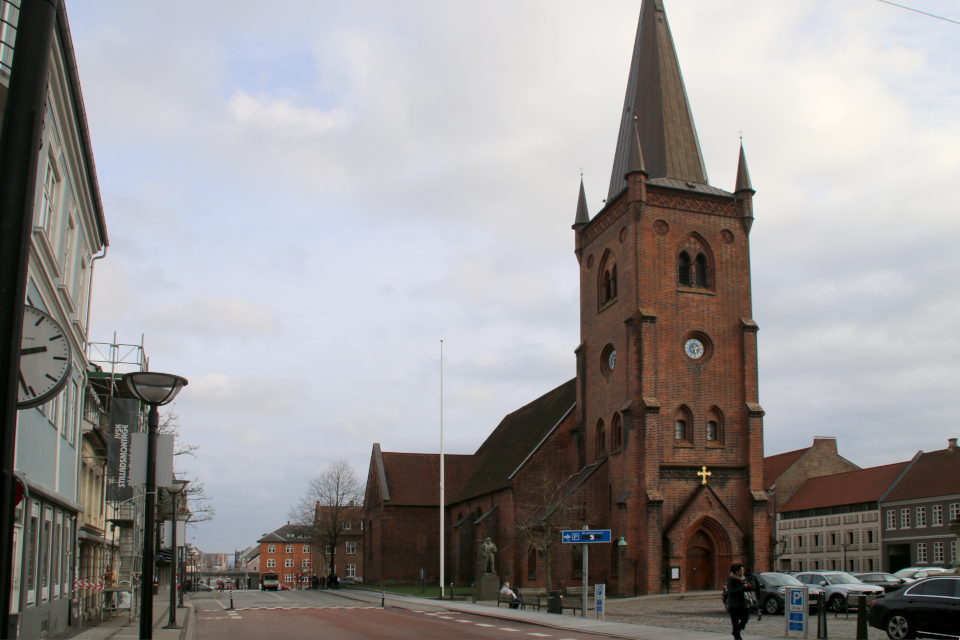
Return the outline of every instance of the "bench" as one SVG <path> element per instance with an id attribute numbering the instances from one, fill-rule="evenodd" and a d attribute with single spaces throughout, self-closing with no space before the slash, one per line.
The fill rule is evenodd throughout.
<path id="1" fill-rule="evenodd" d="M 509 606 L 513 605 L 515 601 L 511 596 L 498 593 L 498 609 L 501 604 L 505 604 Z M 522 601 L 520 605 L 521 608 L 523 606 Z"/>
<path id="2" fill-rule="evenodd" d="M 539 612 L 541 609 L 541 588 L 520 588 L 517 593 L 521 599 L 521 609 L 524 609 L 529 606 Z"/>
<path id="3" fill-rule="evenodd" d="M 575 612 L 584 609 L 583 588 L 581 587 L 566 587 L 566 596 L 562 599 L 561 610 L 566 609 L 570 609 Z M 590 607 L 590 598 L 588 593 L 586 604 L 588 611 Z"/>

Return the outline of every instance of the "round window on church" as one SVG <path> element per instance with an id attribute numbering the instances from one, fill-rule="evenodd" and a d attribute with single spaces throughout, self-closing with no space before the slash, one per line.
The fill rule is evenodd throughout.
<path id="1" fill-rule="evenodd" d="M 615 348 L 611 345 L 607 345 L 604 349 L 601 356 L 601 371 L 605 374 L 609 375 L 615 368 L 617 354 Z"/>
<path id="2" fill-rule="evenodd" d="M 697 362 L 705 362 L 712 354 L 712 344 L 704 333 L 694 332 L 685 337 L 682 345 L 682 349 L 685 356 L 691 360 Z"/>

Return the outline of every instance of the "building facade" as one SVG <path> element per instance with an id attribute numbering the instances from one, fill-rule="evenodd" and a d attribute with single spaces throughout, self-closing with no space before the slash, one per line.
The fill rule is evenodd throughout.
<path id="1" fill-rule="evenodd" d="M 590 557 L 591 580 L 643 593 L 720 589 L 734 560 L 765 570 L 769 561 L 769 523 L 763 464 L 763 412 L 758 398 L 757 326 L 752 316 L 749 232 L 753 222 L 753 190 L 742 145 L 735 185 L 730 192 L 709 184 L 662 0 L 643 0 L 606 205 L 591 219 L 582 183 L 574 221 L 575 253 L 580 269 L 580 345 L 575 349 L 577 377 L 510 416 L 519 444 L 495 430 L 477 453 L 472 476 L 444 507 L 457 540 L 443 541 L 461 580 L 475 564 L 477 539 L 483 535 L 499 546 L 503 575 L 541 578 L 546 549 L 518 532 L 544 530 L 562 502 L 576 524 L 609 529 L 626 544 Z M 549 559 L 552 578 L 574 581 L 582 565 L 574 545 L 563 545 Z M 570 401 L 557 417 L 553 405 L 569 384 Z M 368 504 L 373 539 L 384 537 L 372 505 Z M 383 566 L 382 547 L 373 546 L 369 567 Z M 437 551 L 432 547 L 407 563 L 423 565 Z M 527 487 L 552 485 L 555 489 L 545 497 Z"/>
<path id="2" fill-rule="evenodd" d="M 957 567 L 957 543 L 960 532 L 960 449 L 955 438 L 950 438 L 946 449 L 927 453 L 919 452 L 911 461 L 903 476 L 880 502 L 884 569 L 891 572 L 908 567 Z"/>
<path id="3" fill-rule="evenodd" d="M 316 572 L 317 560 L 315 547 L 309 528 L 288 523 L 258 540 L 260 564 L 259 569 L 260 575 L 271 572 L 278 574 L 280 583 L 292 589 L 301 588 L 309 584 L 310 579 Z"/>
<path id="4" fill-rule="evenodd" d="M 18 615 L 22 637 L 37 637 L 61 631 L 69 624 L 69 599 L 80 596 L 86 606 L 95 606 L 89 593 L 78 589 L 77 578 L 81 572 L 101 580 L 104 567 L 105 523 L 96 462 L 85 466 L 81 451 L 96 452 L 96 438 L 85 438 L 95 427 L 83 409 L 88 392 L 86 349 L 93 262 L 105 254 L 108 238 L 66 10 L 61 2 L 57 10 L 37 174 L 26 299 L 26 303 L 47 313 L 63 328 L 72 356 L 70 376 L 63 391 L 42 406 L 18 411 L 15 470 L 27 492 L 15 512 L 13 598 L 11 611 Z M 0 113 L 5 107 L 13 41 L 5 38 L 15 32 L 17 12 L 3 1 L 4 41 L 0 48 Z"/>

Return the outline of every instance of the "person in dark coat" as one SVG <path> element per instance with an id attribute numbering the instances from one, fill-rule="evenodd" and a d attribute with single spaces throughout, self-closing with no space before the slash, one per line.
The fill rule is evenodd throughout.
<path id="1" fill-rule="evenodd" d="M 762 608 L 759 604 L 759 594 L 760 588 L 759 581 L 751 567 L 746 567 L 744 574 L 744 583 L 752 586 L 754 595 L 758 597 L 753 598 L 753 606 L 748 606 L 748 610 L 751 611 L 756 610 L 757 614 L 757 622 L 761 621 L 762 615 Z"/>
<path id="2" fill-rule="evenodd" d="M 742 640 L 741 631 L 745 628 L 749 618 L 749 611 L 745 602 L 745 592 L 753 589 L 753 585 L 744 581 L 744 565 L 735 563 L 731 568 L 731 573 L 724 588 L 727 594 L 727 603 L 731 620 L 734 640 Z"/>

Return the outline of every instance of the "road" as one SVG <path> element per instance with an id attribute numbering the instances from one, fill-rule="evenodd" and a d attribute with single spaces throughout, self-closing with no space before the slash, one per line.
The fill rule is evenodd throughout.
<path id="1" fill-rule="evenodd" d="M 296 591 L 267 592 L 242 590 L 233 592 L 233 610 L 229 609 L 230 593 L 198 593 L 191 596 L 196 618 L 195 637 L 207 640 L 237 640 L 277 638 L 296 640 L 313 638 L 358 640 L 387 638 L 400 639 L 443 639 L 456 638 L 494 640 L 504 638 L 549 638 L 555 640 L 590 640 L 604 636 L 565 631 L 489 617 L 448 611 L 442 606 L 415 605 L 387 598 L 382 608 L 380 595 L 366 592 Z"/>

